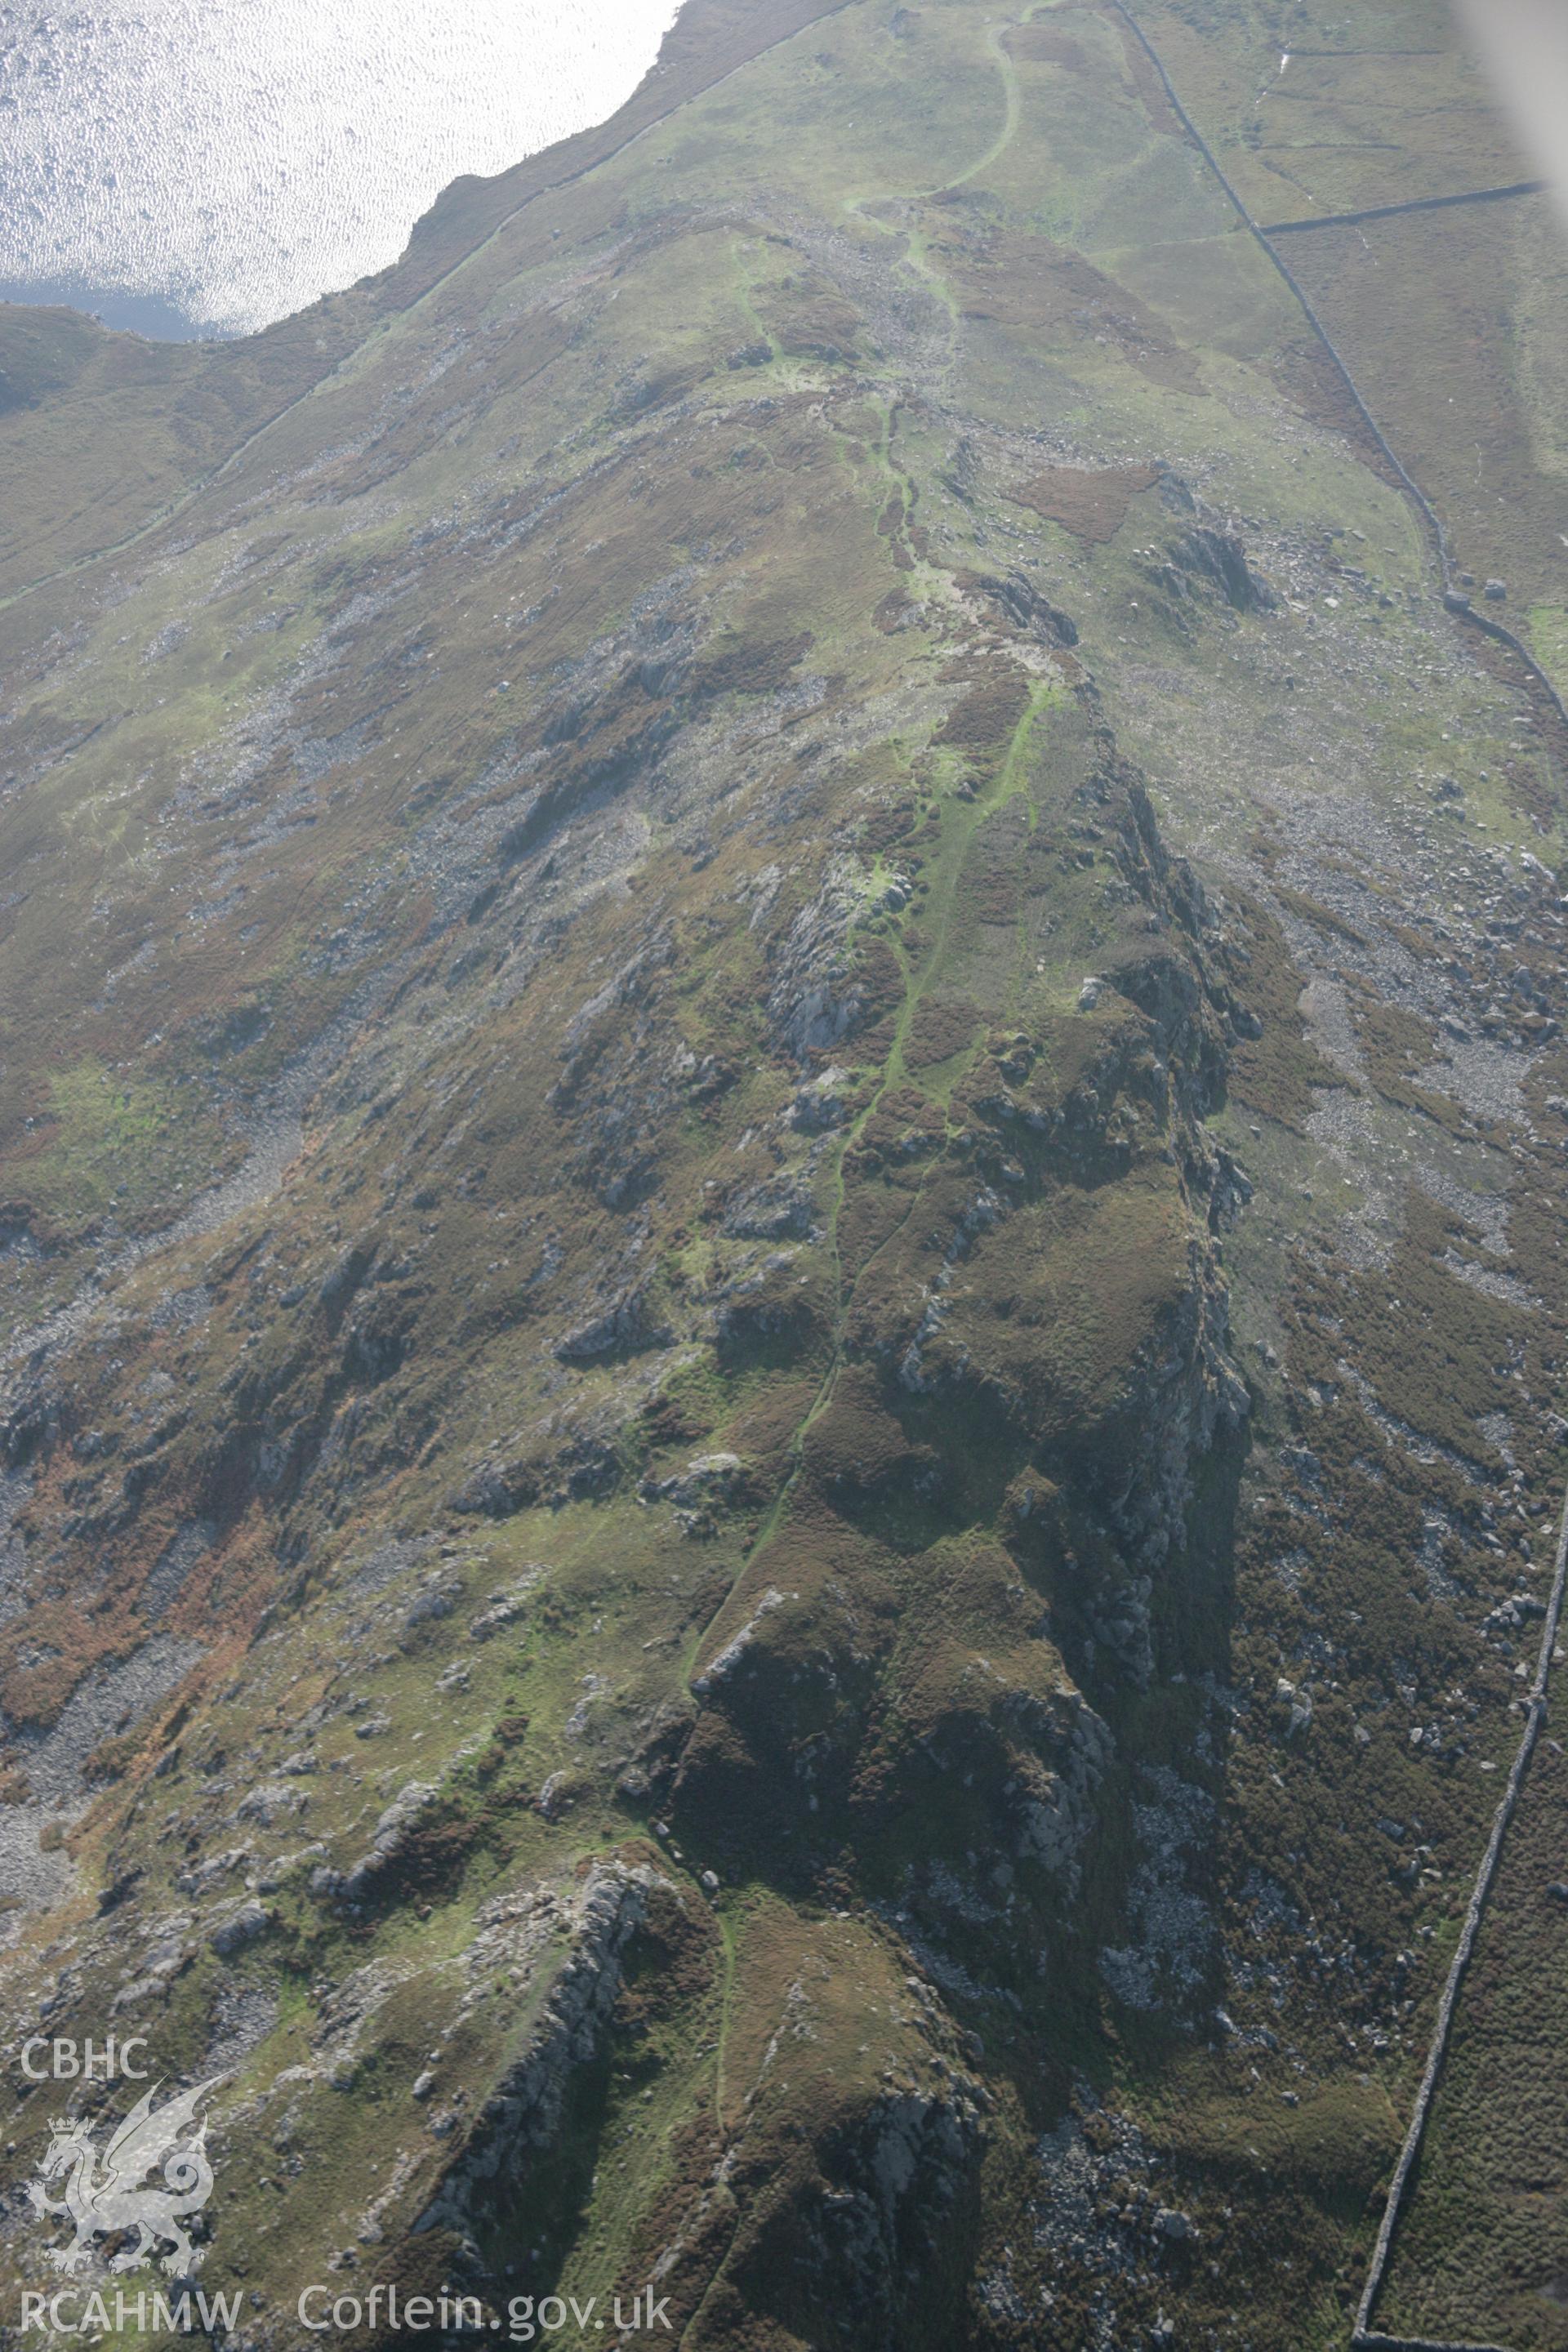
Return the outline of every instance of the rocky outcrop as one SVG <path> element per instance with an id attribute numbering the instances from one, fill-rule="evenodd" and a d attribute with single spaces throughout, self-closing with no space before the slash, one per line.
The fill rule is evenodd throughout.
<path id="1" fill-rule="evenodd" d="M 574 2070 L 595 2058 L 607 2032 L 621 1986 L 624 1958 L 656 1891 L 673 1893 L 671 1882 L 651 1868 L 614 1863 L 593 1864 L 575 1886 L 542 1886 L 489 1905 L 466 1958 L 470 2003 L 482 1997 L 499 1969 L 508 1972 L 522 2008 L 538 2006 L 522 2051 L 495 2084 L 479 2114 L 466 2126 L 438 2189 L 414 2224 L 415 2233 L 449 2231 L 474 2254 L 471 2232 L 477 2221 L 515 2200 L 531 2162 L 549 2145 L 560 2123 Z"/>
<path id="2" fill-rule="evenodd" d="M 767 1008 L 770 1024 L 780 1045 L 800 1063 L 845 1041 L 899 988 L 899 975 L 878 941 L 852 944 L 852 925 L 864 902 L 864 874 L 855 860 L 833 857 L 813 896 L 795 914 L 773 948 Z"/>
<path id="3" fill-rule="evenodd" d="M 1251 570 L 1243 542 L 1237 531 L 1197 523 L 1171 544 L 1163 560 L 1146 561 L 1143 569 L 1152 585 L 1178 603 L 1201 593 L 1223 599 L 1237 614 L 1277 610 L 1279 600 L 1272 589 Z"/>
<path id="4" fill-rule="evenodd" d="M 850 2341 L 885 2352 L 941 2342 L 944 2277 L 973 2224 L 986 2132 L 973 2081 L 960 2076 L 942 2091 L 889 2090 L 871 2102 L 857 2125 L 840 2134 L 821 2152 L 827 2179 L 814 2207 L 800 2214 L 800 2247 L 794 2264 L 824 2342 Z M 851 2311 L 857 2315 L 853 2333 L 843 2322 Z"/>

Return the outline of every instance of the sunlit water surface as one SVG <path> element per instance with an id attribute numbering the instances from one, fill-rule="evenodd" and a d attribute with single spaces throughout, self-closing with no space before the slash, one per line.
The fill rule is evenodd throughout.
<path id="1" fill-rule="evenodd" d="M 463 173 L 489 174 L 616 110 L 652 63 L 679 0 L 98 0 L 98 5 L 6 5 L 0 0 L 0 299 L 71 301 L 117 325 L 160 336 L 247 333 L 395 260 L 415 221 L 446 184 Z"/>

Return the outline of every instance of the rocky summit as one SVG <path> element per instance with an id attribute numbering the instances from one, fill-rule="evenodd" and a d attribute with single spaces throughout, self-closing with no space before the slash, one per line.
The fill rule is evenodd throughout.
<path id="1" fill-rule="evenodd" d="M 156 346 L 54 310 L 0 309 L 0 2310 L 17 2343 L 169 2344 L 191 2334 L 238 2352 L 538 2340 L 710 2352 L 1289 2352 L 1382 2340 L 1568 2347 L 1568 1766 L 1553 1728 L 1564 1402 L 1568 955 L 1568 262 L 1563 229 L 1440 0 L 689 0 L 648 80 L 612 122 L 437 203 L 398 265 L 244 342 Z"/>

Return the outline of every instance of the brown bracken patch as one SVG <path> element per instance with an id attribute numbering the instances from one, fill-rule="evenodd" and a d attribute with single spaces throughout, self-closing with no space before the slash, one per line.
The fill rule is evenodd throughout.
<path id="1" fill-rule="evenodd" d="M 1160 476 L 1153 467 L 1133 466 L 1092 469 L 1061 467 L 1049 468 L 1008 493 L 1011 499 L 1059 524 L 1087 544 L 1109 541 L 1125 519 L 1132 498 L 1152 488 Z"/>
<path id="2" fill-rule="evenodd" d="M 966 319 L 1047 339 L 1054 350 L 1092 342 L 1098 358 L 1117 357 L 1169 388 L 1197 391 L 1202 380 L 1193 355 L 1174 341 L 1165 322 L 1130 289 L 1108 275 L 1081 254 L 1038 235 L 1006 239 L 955 210 L 963 192 L 953 191 L 934 199 L 923 225 L 931 258 L 946 278 Z"/>
<path id="3" fill-rule="evenodd" d="M 1003 38 L 1003 46 L 1016 62 L 1052 62 L 1075 69 L 1082 69 L 1087 62 L 1082 46 L 1070 36 L 1047 26 L 1030 24 L 1012 28 Z"/>
<path id="4" fill-rule="evenodd" d="M 917 1007 L 905 1045 L 905 1058 L 911 1068 L 923 1068 L 945 1060 L 972 1045 L 983 1017 L 978 1008 L 968 1002 L 923 1000 Z"/>
<path id="5" fill-rule="evenodd" d="M 1028 688 L 1024 674 L 1008 665 L 990 671 L 975 688 L 957 704 L 933 740 L 938 743 L 976 747 L 1001 743 L 1010 737 L 1023 717 L 1028 702 Z"/>

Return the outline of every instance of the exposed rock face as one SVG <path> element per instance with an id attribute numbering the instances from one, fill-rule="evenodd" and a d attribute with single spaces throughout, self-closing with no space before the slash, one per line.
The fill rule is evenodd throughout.
<path id="1" fill-rule="evenodd" d="M 437 1793 L 432 1783 L 409 1782 L 378 1819 L 372 1845 L 331 1887 L 352 1902 L 372 1893 L 380 1878 L 395 1867 L 405 1849 L 409 1834 L 427 1810 Z"/>
<path id="2" fill-rule="evenodd" d="M 799 1062 L 832 1048 L 854 1031 L 866 1013 L 869 993 L 848 939 L 863 897 L 858 866 L 846 859 L 830 865 L 812 899 L 797 912 L 773 950 L 768 1011 L 777 1034 Z"/>
<path id="3" fill-rule="evenodd" d="M 470 1988 L 480 1991 L 485 1972 L 504 1969 L 521 1990 L 531 2020 L 523 2049 L 496 2083 L 479 2113 L 468 2122 L 437 2191 L 413 2225 L 416 2234 L 442 2230 L 458 2238 L 477 2261 L 471 2233 L 480 2217 L 517 2196 L 520 2176 L 541 2160 L 560 2128 L 563 2108 L 575 2071 L 593 2063 L 605 2040 L 621 1988 L 623 1963 L 629 1941 L 645 1919 L 653 1889 L 674 1893 L 669 1882 L 647 1867 L 590 1868 L 578 1887 L 543 1891 L 489 1906 L 467 1958 Z"/>
<path id="4" fill-rule="evenodd" d="M 885 2347 L 940 2343 L 946 2295 L 933 2311 L 930 2301 L 942 2254 L 951 2262 L 973 2229 L 985 2128 L 971 2084 L 961 2080 L 946 2091 L 885 2093 L 873 2101 L 853 2131 L 822 2151 L 826 2179 L 815 2206 L 798 2215 L 798 2253 L 792 2249 L 803 2315 L 823 2339 L 844 2338 Z M 848 2328 L 840 2315 L 858 2315 Z"/>
<path id="5" fill-rule="evenodd" d="M 1178 599 L 1206 590 L 1222 597 L 1236 612 L 1272 611 L 1279 602 L 1272 590 L 1250 570 L 1242 539 L 1236 532 L 1201 524 L 1188 530 L 1172 546 L 1167 561 L 1151 567 L 1151 581 Z"/>

